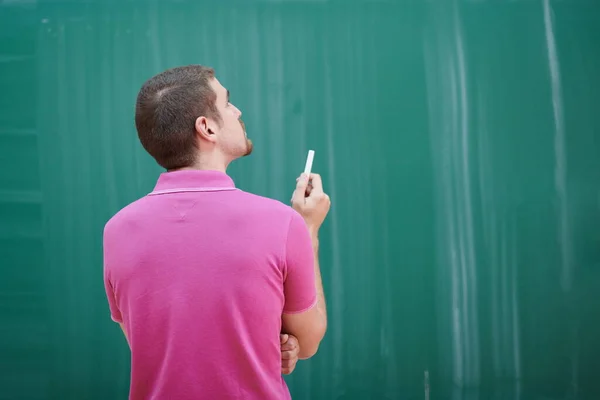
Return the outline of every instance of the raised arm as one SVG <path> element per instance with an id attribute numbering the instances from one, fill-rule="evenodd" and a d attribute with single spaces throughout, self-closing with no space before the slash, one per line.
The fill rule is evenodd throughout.
<path id="1" fill-rule="evenodd" d="M 303 175 L 299 179 L 292 200 L 292 205 L 302 218 L 292 218 L 290 225 L 287 250 L 287 260 L 288 274 L 285 286 L 286 305 L 282 317 L 283 331 L 297 337 L 300 347 L 299 359 L 305 359 L 310 358 L 316 353 L 327 328 L 327 316 L 325 299 L 319 264 L 319 243 L 318 232 L 330 208 L 330 201 L 328 196 L 324 193 L 321 178 L 316 174 L 310 174 L 310 180 L 313 185 L 309 186 L 309 178 Z M 304 309 L 299 309 L 294 303 L 297 298 L 301 298 L 304 293 L 306 298 L 312 299 L 310 306 Z"/>

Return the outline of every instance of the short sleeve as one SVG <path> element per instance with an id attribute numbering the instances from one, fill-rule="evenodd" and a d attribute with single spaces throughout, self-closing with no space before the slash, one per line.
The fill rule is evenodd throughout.
<path id="1" fill-rule="evenodd" d="M 123 322 L 121 313 L 118 307 L 114 291 L 113 286 L 108 276 L 106 269 L 105 268 L 104 277 L 104 284 L 112 320 L 119 323 Z"/>
<path id="2" fill-rule="evenodd" d="M 315 281 L 314 260 L 312 242 L 308 229 L 303 219 L 298 213 L 294 212 L 289 225 L 286 246 L 286 252 L 285 256 L 286 270 L 284 285 L 284 290 L 285 302 L 283 312 L 287 314 L 299 313 L 308 310 L 316 304 L 317 300 Z"/>
<path id="3" fill-rule="evenodd" d="M 121 313 L 118 307 L 113 283 L 111 280 L 110 268 L 112 263 L 111 258 L 111 249 L 110 251 L 111 244 L 110 242 L 111 236 L 107 233 L 107 229 L 105 228 L 103 240 L 103 252 L 104 262 L 103 273 L 104 285 L 112 320 L 119 323 L 123 322 Z"/>

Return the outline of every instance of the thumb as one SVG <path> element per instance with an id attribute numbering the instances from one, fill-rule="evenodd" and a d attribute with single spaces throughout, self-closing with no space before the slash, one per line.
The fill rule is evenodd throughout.
<path id="1" fill-rule="evenodd" d="M 287 334 L 281 334 L 280 337 L 280 343 L 282 344 L 286 343 L 289 337 Z"/>
<path id="2" fill-rule="evenodd" d="M 303 173 L 297 181 L 296 189 L 295 190 L 292 197 L 292 203 L 295 204 L 300 204 L 304 203 L 305 195 L 309 180 L 307 175 Z"/>

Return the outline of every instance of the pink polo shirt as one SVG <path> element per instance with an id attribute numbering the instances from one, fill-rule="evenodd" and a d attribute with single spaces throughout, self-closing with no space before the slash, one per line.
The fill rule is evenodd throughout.
<path id="1" fill-rule="evenodd" d="M 316 299 L 311 239 L 302 217 L 290 207 L 280 202 L 238 190 L 228 175 L 215 171 L 186 171 L 162 173 L 153 192 L 122 209 L 106 224 L 104 232 L 104 281 L 112 319 L 123 323 L 131 344 L 131 372 L 130 399 L 200 400 L 255 399 L 290 399 L 290 394 L 281 373 L 280 331 L 282 313 L 298 313 L 314 306 Z"/>

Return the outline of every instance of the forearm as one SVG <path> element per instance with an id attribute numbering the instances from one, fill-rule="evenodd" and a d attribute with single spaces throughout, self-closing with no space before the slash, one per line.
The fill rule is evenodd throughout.
<path id="1" fill-rule="evenodd" d="M 318 233 L 311 231 L 311 235 L 314 261 L 315 283 L 317 298 L 317 308 L 322 319 L 324 327 L 328 326 L 327 325 L 327 318 L 326 305 L 323 286 L 322 281 L 319 260 L 319 244 Z"/>

